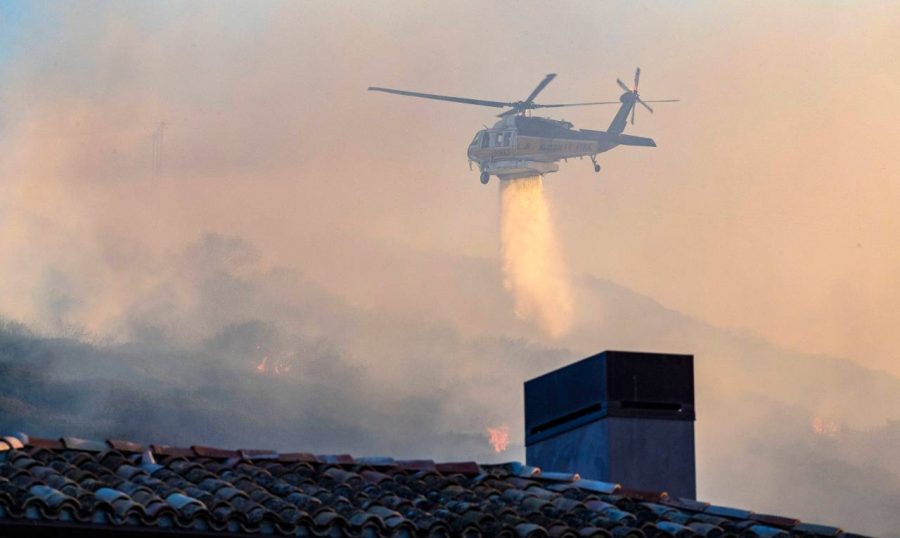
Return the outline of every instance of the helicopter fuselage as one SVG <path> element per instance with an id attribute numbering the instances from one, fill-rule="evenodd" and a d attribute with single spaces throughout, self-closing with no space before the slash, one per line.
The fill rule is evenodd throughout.
<path id="1" fill-rule="evenodd" d="M 558 171 L 557 162 L 564 159 L 588 156 L 595 160 L 596 155 L 609 150 L 620 144 L 636 145 L 634 139 L 640 139 L 641 145 L 656 146 L 651 140 L 609 132 L 582 129 L 576 130 L 570 122 L 539 117 L 518 115 L 507 117 L 496 123 L 492 128 L 479 131 L 468 148 L 469 161 L 477 163 L 482 172 L 506 180 L 545 174 Z"/>
<path id="2" fill-rule="evenodd" d="M 549 73 L 524 100 L 510 102 L 467 98 L 379 87 L 369 87 L 368 90 L 405 96 L 505 109 L 500 115 L 501 119 L 492 127 L 479 131 L 468 147 L 469 162 L 478 164 L 481 172 L 481 183 L 487 184 L 491 175 L 496 175 L 502 180 L 541 175 L 558 171 L 558 161 L 570 158 L 589 156 L 597 173 L 601 170 L 595 156 L 620 145 L 656 147 L 652 139 L 623 134 L 630 113 L 632 125 L 635 117 L 635 105 L 639 103 L 652 113 L 653 109 L 646 103 L 661 102 L 674 102 L 678 100 L 642 100 L 638 92 L 640 68 L 636 68 L 633 87 L 629 87 L 619 79 L 615 81 L 626 92 L 616 101 L 603 101 L 555 104 L 540 104 L 533 101 L 557 75 Z M 527 115 L 533 110 L 544 108 L 578 107 L 608 104 L 621 104 L 607 131 L 575 129 L 571 122 Z"/>

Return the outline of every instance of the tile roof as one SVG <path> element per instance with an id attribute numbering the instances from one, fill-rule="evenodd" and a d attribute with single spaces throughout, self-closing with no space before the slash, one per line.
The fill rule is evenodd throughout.
<path id="1" fill-rule="evenodd" d="M 89 529 L 85 535 L 167 534 L 216 536 L 251 535 L 394 537 L 433 536 L 587 537 L 717 537 L 854 536 L 832 527 L 667 496 L 663 493 L 628 490 L 619 485 L 581 478 L 576 474 L 546 472 L 518 463 L 480 465 L 473 462 L 436 463 L 429 460 L 396 460 L 389 458 L 354 458 L 348 455 L 318 456 L 306 453 L 282 453 L 270 450 L 229 450 L 202 446 L 180 447 L 141 444 L 119 440 L 93 441 L 75 438 L 44 439 L 19 435 L 0 438 L 0 535 L 29 535 L 35 528 L 50 527 L 59 532 Z"/>

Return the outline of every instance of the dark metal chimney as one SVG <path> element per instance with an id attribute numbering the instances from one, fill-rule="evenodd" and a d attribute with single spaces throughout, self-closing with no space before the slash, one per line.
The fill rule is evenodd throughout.
<path id="1" fill-rule="evenodd" d="M 684 355 L 607 351 L 525 382 L 525 438 L 527 463 L 551 471 L 579 473 L 581 477 L 623 484 L 627 488 L 668 492 L 672 496 L 694 499 L 696 495 L 695 469 L 693 355 Z"/>

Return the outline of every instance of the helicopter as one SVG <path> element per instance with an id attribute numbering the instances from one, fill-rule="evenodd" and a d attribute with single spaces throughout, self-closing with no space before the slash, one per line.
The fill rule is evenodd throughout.
<path id="1" fill-rule="evenodd" d="M 538 104 L 533 101 L 557 75 L 549 73 L 524 100 L 511 102 L 495 101 L 423 93 L 379 87 L 368 87 L 371 91 L 497 108 L 509 108 L 498 115 L 500 119 L 493 127 L 480 130 L 469 145 L 467 153 L 471 169 L 473 161 L 481 170 L 480 181 L 486 185 L 494 174 L 502 181 L 548 174 L 559 170 L 558 161 L 578 157 L 590 157 L 596 173 L 600 171 L 597 155 L 621 145 L 632 146 L 657 147 L 651 138 L 623 134 L 630 115 L 630 123 L 634 124 L 636 104 L 640 104 L 653 114 L 650 103 L 678 102 L 678 99 L 654 100 L 643 100 L 638 92 L 641 70 L 636 68 L 633 87 L 629 88 L 621 79 L 615 79 L 624 92 L 617 101 L 611 101 L 553 104 Z M 531 111 L 537 109 L 601 105 L 620 104 L 620 108 L 606 131 L 583 129 L 576 130 L 571 122 L 543 117 L 532 116 Z"/>

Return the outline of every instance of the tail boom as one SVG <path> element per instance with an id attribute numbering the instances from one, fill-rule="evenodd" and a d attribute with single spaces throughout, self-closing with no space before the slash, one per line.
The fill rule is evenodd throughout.
<path id="1" fill-rule="evenodd" d="M 613 139 L 620 145 L 651 147 L 656 147 L 656 144 L 654 140 L 650 138 L 627 135 L 619 133 Z"/>

